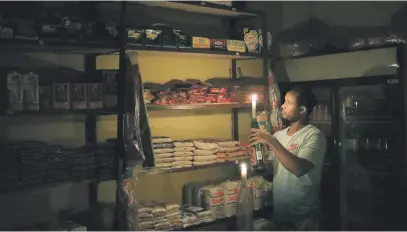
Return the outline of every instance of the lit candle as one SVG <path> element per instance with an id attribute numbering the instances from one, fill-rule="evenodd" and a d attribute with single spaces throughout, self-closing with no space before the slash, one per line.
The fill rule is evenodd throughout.
<path id="1" fill-rule="evenodd" d="M 247 178 L 247 167 L 246 163 L 241 163 L 240 167 L 241 171 L 241 178 L 242 180 L 246 180 Z"/>
<path id="2" fill-rule="evenodd" d="M 256 118 L 256 104 L 257 96 L 258 95 L 254 94 L 252 96 L 252 118 Z"/>

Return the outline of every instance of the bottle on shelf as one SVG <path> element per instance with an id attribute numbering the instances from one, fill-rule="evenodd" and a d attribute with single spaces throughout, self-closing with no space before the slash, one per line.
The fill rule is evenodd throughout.
<path id="1" fill-rule="evenodd" d="M 238 196 L 237 209 L 237 231 L 253 231 L 254 229 L 253 213 L 254 205 L 254 200 L 252 191 L 251 187 L 247 183 L 247 167 L 245 163 L 240 164 L 241 174 L 241 182 L 239 186 Z"/>

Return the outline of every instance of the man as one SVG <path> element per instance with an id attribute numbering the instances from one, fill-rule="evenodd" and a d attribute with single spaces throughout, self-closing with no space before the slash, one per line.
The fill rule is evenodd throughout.
<path id="1" fill-rule="evenodd" d="M 326 151 L 326 139 L 319 129 L 309 124 L 308 119 L 316 103 L 315 95 L 309 89 L 303 88 L 294 88 L 285 95 L 285 102 L 282 107 L 282 115 L 285 120 L 289 122 L 289 127 L 272 135 L 266 131 L 257 129 L 250 129 L 249 140 L 251 144 L 259 143 L 268 145 L 271 151 L 271 158 L 273 165 L 273 209 L 274 215 L 272 220 L 276 230 L 319 230 L 319 193 L 324 156 Z"/>

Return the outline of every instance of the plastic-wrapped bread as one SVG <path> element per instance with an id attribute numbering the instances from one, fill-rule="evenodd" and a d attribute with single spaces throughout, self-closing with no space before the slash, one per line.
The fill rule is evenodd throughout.
<path id="1" fill-rule="evenodd" d="M 160 158 L 162 157 L 158 158 L 156 156 L 155 160 L 154 160 L 156 164 L 161 163 L 169 163 L 173 161 L 173 158 L 172 157 L 164 158 Z"/>
<path id="2" fill-rule="evenodd" d="M 195 166 L 206 165 L 217 163 L 217 161 L 215 158 L 214 160 L 206 161 L 193 161 L 193 165 Z"/>
<path id="3" fill-rule="evenodd" d="M 172 164 L 172 166 L 181 166 L 186 165 L 190 165 L 193 163 L 190 161 L 173 161 Z"/>
<path id="4" fill-rule="evenodd" d="M 197 149 L 193 151 L 195 157 L 196 156 L 210 156 L 218 152 L 218 149 L 209 150 L 205 150 Z"/>
<path id="5" fill-rule="evenodd" d="M 167 153 L 171 153 L 175 151 L 174 150 L 173 148 L 164 148 L 162 149 L 154 149 L 153 152 L 155 154 Z"/>
<path id="6" fill-rule="evenodd" d="M 193 156 L 175 156 L 177 157 L 173 157 L 173 161 L 191 161 L 193 160 Z"/>
<path id="7" fill-rule="evenodd" d="M 174 152 L 190 152 L 195 150 L 195 147 L 177 147 L 173 148 L 174 150 Z"/>
<path id="8" fill-rule="evenodd" d="M 174 141 L 173 143 L 175 147 L 193 147 L 194 145 L 194 143 L 190 140 L 176 140 L 178 141 Z"/>
<path id="9" fill-rule="evenodd" d="M 172 157 L 175 155 L 172 153 L 157 153 L 159 154 L 155 154 L 154 156 L 156 159 L 163 158 L 167 158 Z"/>
<path id="10" fill-rule="evenodd" d="M 224 152 L 226 153 L 238 151 L 246 151 L 250 149 L 246 146 L 237 146 L 235 147 L 221 147 L 219 148 L 219 152 Z"/>
<path id="11" fill-rule="evenodd" d="M 153 143 L 153 149 L 160 149 L 169 148 L 173 148 L 174 146 L 172 142 L 168 143 Z"/>
<path id="12" fill-rule="evenodd" d="M 155 166 L 157 168 L 165 168 L 173 166 L 172 165 L 172 163 L 170 162 L 166 163 L 156 163 Z"/>
<path id="13" fill-rule="evenodd" d="M 235 147 L 239 145 L 240 143 L 239 141 L 235 141 L 231 140 L 232 141 L 221 141 L 217 142 L 218 146 L 220 147 L 224 147 L 228 148 L 231 147 Z"/>
<path id="14" fill-rule="evenodd" d="M 161 201 L 152 201 L 156 204 L 160 206 L 165 208 L 167 212 L 172 210 L 177 209 L 179 210 L 181 207 L 180 205 L 176 203 L 172 203 Z"/>
<path id="15" fill-rule="evenodd" d="M 174 141 L 170 138 L 165 136 L 155 136 L 153 137 L 152 138 L 152 142 L 155 143 L 170 143 Z"/>
<path id="16" fill-rule="evenodd" d="M 181 156 L 191 156 L 195 154 L 192 152 L 175 152 L 172 154 L 176 157 Z"/>
<path id="17" fill-rule="evenodd" d="M 193 143 L 196 148 L 203 150 L 213 150 L 219 148 L 219 146 L 216 142 L 212 142 L 201 140 L 193 140 Z"/>
<path id="18" fill-rule="evenodd" d="M 217 158 L 222 158 L 239 157 L 247 156 L 249 155 L 248 151 L 238 151 L 229 153 L 220 152 L 216 153 Z"/>
<path id="19" fill-rule="evenodd" d="M 216 160 L 217 158 L 217 156 L 215 155 L 210 155 L 206 156 L 194 156 L 194 161 L 209 161 Z"/>

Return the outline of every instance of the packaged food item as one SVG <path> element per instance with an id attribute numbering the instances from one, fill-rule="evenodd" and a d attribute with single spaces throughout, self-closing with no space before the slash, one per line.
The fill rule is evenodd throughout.
<path id="1" fill-rule="evenodd" d="M 227 50 L 233 52 L 242 52 L 242 53 L 246 52 L 246 46 L 245 41 L 241 40 L 227 40 Z"/>
<path id="2" fill-rule="evenodd" d="M 192 156 L 195 154 L 192 152 L 175 152 L 173 153 L 175 157 L 184 156 Z"/>
<path id="3" fill-rule="evenodd" d="M 237 214 L 237 209 L 238 193 L 240 181 L 227 181 L 223 183 L 222 184 L 224 188 L 224 196 L 225 200 L 224 204 L 225 216 L 229 217 L 233 216 Z"/>
<path id="4" fill-rule="evenodd" d="M 194 157 L 192 156 L 175 156 L 173 159 L 173 161 L 192 161 Z"/>
<path id="5" fill-rule="evenodd" d="M 202 162 L 216 160 L 217 156 L 215 155 L 209 155 L 199 156 L 195 155 L 194 158 L 194 162 L 199 161 L 197 162 Z"/>
<path id="6" fill-rule="evenodd" d="M 219 149 L 207 150 L 195 149 L 193 152 L 195 157 L 196 156 L 211 156 L 219 151 L 217 150 Z"/>
<path id="7" fill-rule="evenodd" d="M 88 108 L 91 109 L 98 109 L 103 108 L 103 88 L 101 83 L 88 83 L 86 84 L 87 88 L 87 92 Z"/>
<path id="8" fill-rule="evenodd" d="M 248 28 L 244 28 L 243 31 L 244 35 L 244 39 L 247 49 L 248 52 L 253 53 L 258 53 L 260 52 L 259 45 L 259 34 L 257 30 L 252 29 Z"/>
<path id="9" fill-rule="evenodd" d="M 202 37 L 193 37 L 192 40 L 192 46 L 193 48 L 197 48 L 210 49 L 211 48 L 211 44 L 210 39 Z"/>
<path id="10" fill-rule="evenodd" d="M 224 190 L 222 186 L 210 185 L 209 185 L 202 187 L 200 190 L 202 198 L 202 206 L 205 210 L 209 210 L 212 214 L 212 218 L 220 219 L 225 217 L 224 202 Z"/>
<path id="11" fill-rule="evenodd" d="M 117 84 L 116 80 L 117 76 L 117 71 L 109 70 L 103 70 L 102 72 L 104 84 L 104 92 L 103 99 L 105 108 L 112 109 L 116 108 L 117 106 Z"/>
<path id="12" fill-rule="evenodd" d="M 183 31 L 181 30 L 174 30 L 174 34 L 176 35 L 177 45 L 178 47 L 183 48 L 191 48 L 191 37 Z"/>
<path id="13" fill-rule="evenodd" d="M 226 41 L 228 40 L 222 39 L 216 39 L 212 38 L 211 40 L 210 38 L 211 44 L 211 49 L 220 50 L 226 50 L 227 48 L 227 43 Z"/>
<path id="14" fill-rule="evenodd" d="M 173 148 L 165 148 L 161 149 L 154 149 L 153 152 L 155 154 L 166 153 L 170 153 L 174 152 Z"/>
<path id="15" fill-rule="evenodd" d="M 192 141 L 190 140 L 176 140 L 178 141 L 174 141 L 174 145 L 176 148 L 179 147 L 193 147 L 194 145 Z"/>
<path id="16" fill-rule="evenodd" d="M 142 45 L 143 41 L 144 30 L 135 28 L 126 28 L 127 34 L 127 40 L 129 44 L 136 45 Z"/>
<path id="17" fill-rule="evenodd" d="M 193 147 L 175 147 L 174 150 L 176 152 L 190 152 L 195 150 L 195 148 Z"/>
<path id="18" fill-rule="evenodd" d="M 50 109 L 52 105 L 52 91 L 50 86 L 41 86 L 39 87 L 39 91 L 40 109 L 43 110 Z"/>
<path id="19" fill-rule="evenodd" d="M 219 148 L 219 145 L 217 143 L 213 142 L 207 142 L 203 140 L 193 140 L 194 146 L 199 149 L 204 150 L 213 150 Z"/>
<path id="20" fill-rule="evenodd" d="M 68 83 L 54 83 L 53 86 L 53 108 L 56 109 L 70 109 L 70 84 Z"/>
<path id="21" fill-rule="evenodd" d="M 8 107 L 7 107 L 9 111 L 14 111 L 23 110 L 23 93 L 22 78 L 21 74 L 20 74 L 16 72 L 11 72 L 7 74 L 7 79 L 8 99 Z"/>
<path id="22" fill-rule="evenodd" d="M 71 103 L 72 109 L 86 109 L 87 107 L 87 103 L 86 84 L 84 83 L 71 83 Z"/>
<path id="23" fill-rule="evenodd" d="M 163 136 L 153 136 L 152 138 L 152 142 L 155 143 L 169 143 L 174 141 L 171 138 Z"/>
<path id="24" fill-rule="evenodd" d="M 238 141 L 220 141 L 216 143 L 218 144 L 220 148 L 224 148 L 226 147 L 228 148 L 235 147 L 241 143 Z"/>
<path id="25" fill-rule="evenodd" d="M 153 148 L 156 149 L 172 148 L 174 147 L 173 143 L 169 142 L 171 143 L 153 143 Z"/>
<path id="26" fill-rule="evenodd" d="M 38 111 L 39 109 L 39 82 L 38 75 L 32 72 L 23 75 L 22 78 L 23 78 L 22 83 L 23 89 L 24 109 L 27 110 L 31 110 Z"/>

